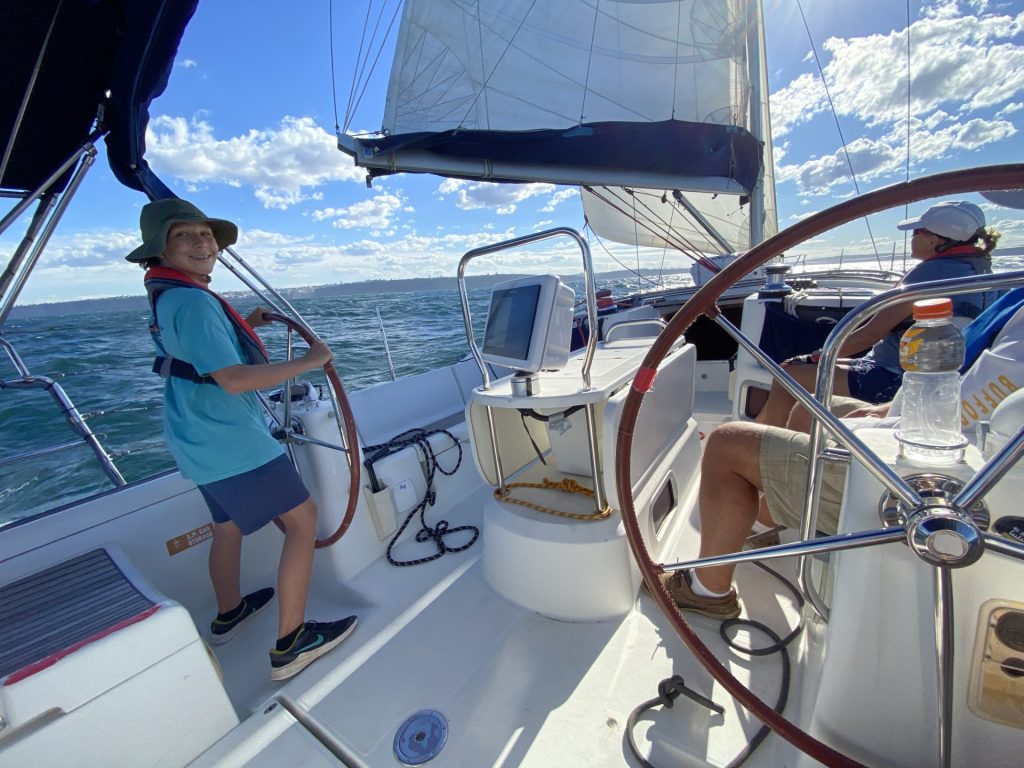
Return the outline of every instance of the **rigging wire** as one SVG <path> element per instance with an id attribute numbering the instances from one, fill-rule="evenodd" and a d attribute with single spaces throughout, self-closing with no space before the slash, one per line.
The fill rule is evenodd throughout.
<path id="1" fill-rule="evenodd" d="M 381 39 L 372 63 L 362 82 L 362 86 L 352 102 L 350 108 L 347 112 L 343 130 L 348 131 L 355 112 L 359 105 L 379 62 L 384 46 L 384 42 L 390 35 L 402 6 L 400 2 L 395 8 L 387 28 Z M 362 78 L 372 47 L 376 40 L 381 21 L 384 15 L 385 3 L 382 7 L 366 50 L 367 56 L 363 61 L 359 71 L 359 78 Z"/>
<path id="2" fill-rule="evenodd" d="M 700 249 L 693 243 L 678 233 L 668 229 L 664 218 L 641 199 L 639 204 L 647 211 L 647 217 L 644 222 L 640 222 L 636 216 L 632 216 L 635 226 L 640 225 L 648 232 L 666 243 L 671 245 L 690 259 L 700 264 L 713 273 L 720 271 L 719 267 L 700 254 Z M 625 216 L 630 216 L 629 212 L 600 194 L 593 187 L 583 187 L 599 200 Z M 615 195 L 610 187 L 601 188 L 610 195 L 619 204 L 626 202 Z M 657 223 L 666 228 L 663 232 L 655 229 L 652 223 Z M 636 193 L 626 188 L 621 189 L 635 199 Z"/>
<path id="3" fill-rule="evenodd" d="M 593 60 L 594 42 L 596 35 L 596 29 L 599 12 L 600 0 L 595 1 L 595 11 L 592 26 L 591 39 L 588 54 L 587 68 L 584 81 L 583 88 L 579 122 L 581 126 L 585 119 L 585 107 L 586 99 L 589 89 L 589 77 Z"/>
<path id="4" fill-rule="evenodd" d="M 906 46 L 906 70 L 907 80 L 906 145 L 905 180 L 909 182 L 910 176 L 911 146 L 911 84 L 912 80 L 911 63 L 911 17 L 910 0 L 906 0 L 906 17 L 907 23 Z M 906 266 L 907 249 L 909 233 L 904 229 L 903 267 Z M 904 208 L 904 219 L 909 218 L 909 203 L 905 203 Z M 894 269 L 895 245 L 890 262 L 890 269 Z"/>
<path id="5" fill-rule="evenodd" d="M 333 13 L 333 0 L 329 0 L 328 6 L 329 12 L 329 50 L 330 62 L 331 90 L 336 136 L 340 131 L 338 109 L 337 90 L 335 74 L 336 69 L 334 56 Z"/>
<path id="6" fill-rule="evenodd" d="M 366 12 L 358 50 L 356 56 L 356 66 L 353 66 L 352 79 L 346 104 L 345 115 L 345 123 L 347 126 L 352 110 L 353 101 L 358 82 L 359 74 L 359 63 L 362 61 L 364 46 L 366 42 L 366 33 L 369 22 L 371 8 L 371 4 L 367 3 Z M 334 53 L 333 30 L 333 22 L 332 20 L 331 39 L 331 51 L 332 85 L 334 81 Z M 336 132 L 339 132 L 337 116 L 336 112 Z M 333 0 L 331 0 L 332 18 L 333 20 Z"/>
<path id="7" fill-rule="evenodd" d="M 824 89 L 838 132 L 851 176 L 857 195 L 861 194 L 856 174 L 853 167 L 848 148 L 826 79 L 817 49 L 810 31 L 808 23 L 800 0 L 796 0 L 797 7 L 801 16 Z M 879 268 L 884 269 L 869 220 L 866 216 L 865 221 Z"/>
<path id="8" fill-rule="evenodd" d="M 610 251 L 599 236 L 593 229 L 586 219 L 584 222 L 584 229 L 588 236 L 588 245 L 590 234 L 596 239 L 598 244 L 608 257 L 625 270 L 629 272 L 634 272 L 633 268 L 623 262 Z M 640 273 L 636 273 L 637 278 L 645 281 L 656 287 L 661 287 L 662 284 L 649 278 Z"/>

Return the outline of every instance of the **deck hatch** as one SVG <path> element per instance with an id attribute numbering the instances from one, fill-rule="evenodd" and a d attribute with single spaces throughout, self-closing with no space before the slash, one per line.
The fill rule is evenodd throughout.
<path id="1" fill-rule="evenodd" d="M 94 550 L 0 588 L 0 680 L 21 669 L 68 649 L 149 609 L 155 604 L 140 593 L 104 550 Z"/>

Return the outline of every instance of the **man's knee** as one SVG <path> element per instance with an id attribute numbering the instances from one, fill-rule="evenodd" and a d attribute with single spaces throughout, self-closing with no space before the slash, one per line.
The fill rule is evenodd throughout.
<path id="1" fill-rule="evenodd" d="M 747 421 L 739 421 L 723 424 L 715 428 L 707 438 L 702 463 L 702 472 L 709 473 L 725 471 L 742 476 L 759 485 L 759 459 L 761 438 L 766 428 L 764 425 Z"/>

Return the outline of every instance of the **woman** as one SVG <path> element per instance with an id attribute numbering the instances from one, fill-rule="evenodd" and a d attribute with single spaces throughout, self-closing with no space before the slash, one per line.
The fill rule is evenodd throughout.
<path id="1" fill-rule="evenodd" d="M 987 273 L 991 272 L 991 253 L 1000 235 L 986 227 L 984 213 L 978 206 L 966 201 L 950 201 L 934 205 L 919 216 L 901 221 L 897 229 L 912 231 L 911 256 L 920 262 L 906 272 L 898 284 L 902 286 Z M 850 335 L 840 349 L 840 356 L 857 354 L 870 347 L 870 351 L 859 359 L 840 359 L 834 381 L 833 394 L 852 397 L 870 403 L 890 402 L 900 385 L 903 373 L 899 363 L 899 340 L 911 321 L 911 300 L 879 312 Z M 768 400 L 755 419 L 757 423 L 784 426 L 796 400 L 774 381 Z M 996 298 L 992 291 L 953 296 L 955 320 L 962 326 L 977 315 Z M 813 391 L 817 374 L 817 358 L 816 354 L 790 360 L 783 364 L 790 375 L 808 391 Z"/>

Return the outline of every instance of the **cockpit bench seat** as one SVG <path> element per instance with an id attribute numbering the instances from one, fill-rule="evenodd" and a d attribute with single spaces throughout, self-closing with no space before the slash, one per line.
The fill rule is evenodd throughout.
<path id="1" fill-rule="evenodd" d="M 6 726 L 0 732 L 0 765 L 53 765 L 53 744 L 66 745 L 58 761 L 64 765 L 103 765 L 115 745 L 119 753 L 133 755 L 141 765 L 178 765 L 187 763 L 239 722 L 187 609 L 154 590 L 133 567 L 124 553 L 113 547 L 91 550 L 0 587 L 0 713 Z"/>

